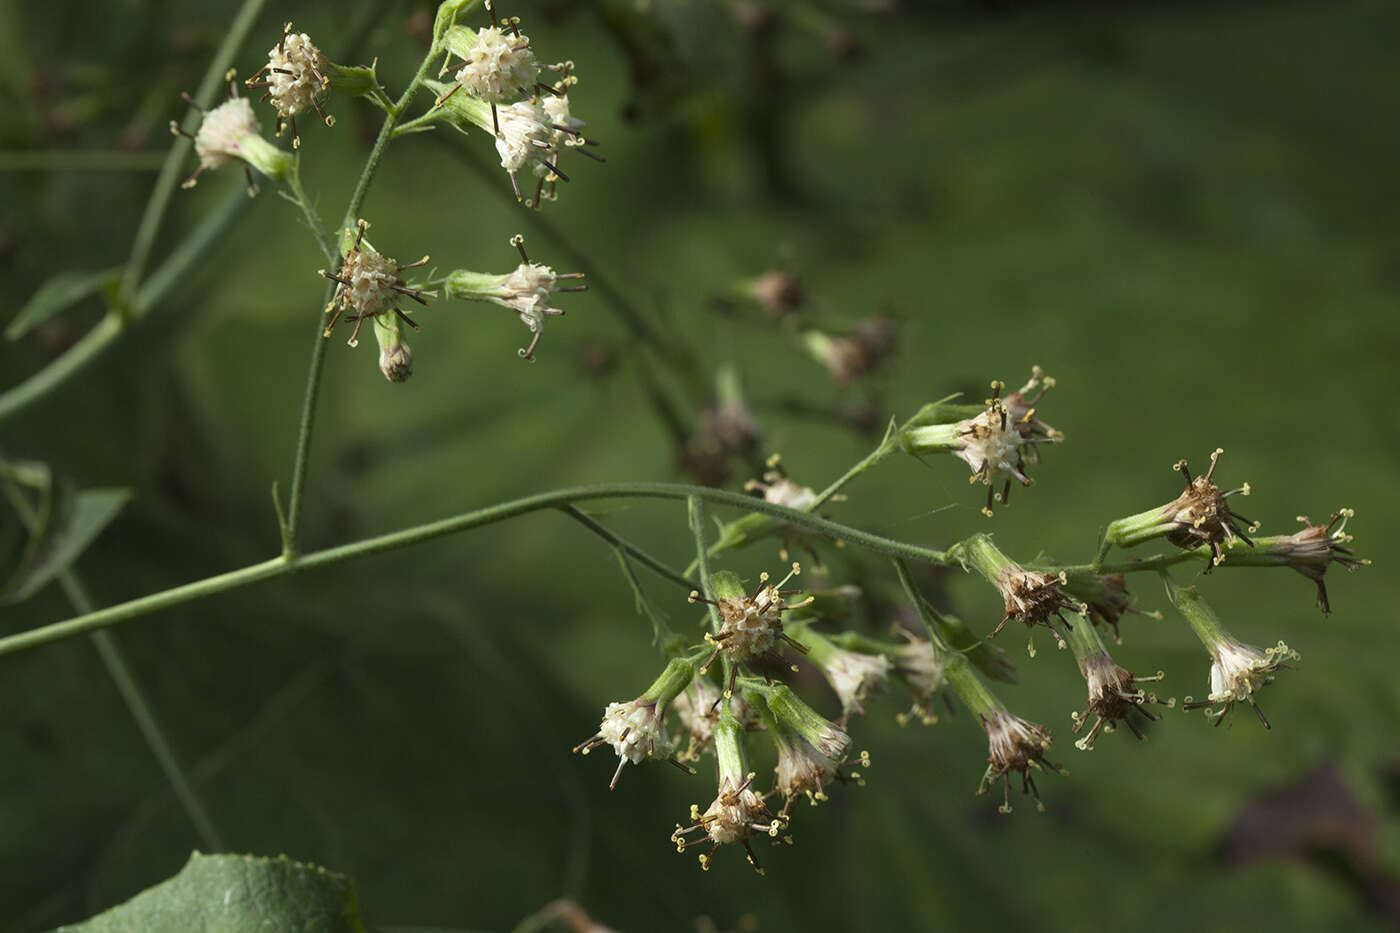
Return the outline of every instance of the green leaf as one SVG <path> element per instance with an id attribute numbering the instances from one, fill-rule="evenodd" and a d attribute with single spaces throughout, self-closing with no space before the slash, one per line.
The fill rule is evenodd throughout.
<path id="1" fill-rule="evenodd" d="M 238 855 L 210 855 L 194 852 L 182 870 L 175 876 L 82 923 L 60 927 L 55 933 L 246 933 L 276 931 L 315 933 L 365 933 L 354 884 L 348 877 L 316 866 L 295 862 L 283 855 L 275 859 Z"/>
<path id="2" fill-rule="evenodd" d="M 27 303 L 16 315 L 5 331 L 6 339 L 17 340 L 38 325 L 98 291 L 114 286 L 122 271 L 121 267 L 95 271 L 70 271 L 58 274 L 41 285 Z"/>
<path id="3" fill-rule="evenodd" d="M 0 590 L 0 604 L 20 602 L 32 595 L 71 565 L 114 518 L 131 498 L 131 491 L 123 488 L 102 488 L 75 492 L 66 482 L 49 482 L 40 489 L 40 500 L 29 543 L 17 567 Z"/>

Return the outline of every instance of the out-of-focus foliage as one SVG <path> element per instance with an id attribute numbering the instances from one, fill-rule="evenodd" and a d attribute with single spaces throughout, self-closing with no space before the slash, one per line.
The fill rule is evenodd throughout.
<path id="1" fill-rule="evenodd" d="M 987 529 L 1010 555 L 1089 559 L 1101 524 L 1174 497 L 1173 461 L 1226 447 L 1230 476 L 1254 485 L 1246 513 L 1274 535 L 1347 505 L 1368 570 L 1329 578 L 1333 615 L 1317 613 L 1311 583 L 1286 570 L 1219 571 L 1199 583 L 1232 631 L 1259 645 L 1283 638 L 1303 656 L 1264 696 L 1274 730 L 1169 712 L 1142 746 L 1116 734 L 1081 754 L 1066 739 L 1084 687 L 1067 652 L 1027 660 L 1008 634 L 1020 684 L 998 689 L 1014 711 L 1051 727 L 1070 777 L 1041 781 L 1049 812 L 997 817 L 994 800 L 973 797 L 987 745 L 969 716 L 900 730 L 895 696 L 852 723 L 858 747 L 873 751 L 868 783 L 794 819 L 795 847 L 763 853 L 767 878 L 726 857 L 707 875 L 666 841 L 691 804 L 713 796 L 707 760 L 694 779 L 660 766 L 631 769 L 611 794 L 606 762 L 568 756 L 609 701 L 636 696 L 660 666 L 612 554 L 573 522 L 549 513 L 168 611 L 115 630 L 231 851 L 288 855 L 353 876 L 374 926 L 503 929 L 561 895 L 618 930 L 682 929 L 708 914 L 724 929 L 751 913 L 764 930 L 1122 926 L 1378 929 L 1400 867 L 1396 590 L 1395 371 L 1400 124 L 1394 121 L 1400 12 L 1380 2 L 1080 8 L 904 5 L 882 16 L 832 2 L 764 17 L 756 4 L 554 2 L 519 6 L 538 48 L 578 63 L 578 105 L 609 163 L 579 165 L 542 216 L 659 330 L 698 349 L 704 386 L 722 362 L 737 365 L 770 449 L 800 482 L 821 486 L 870 448 L 832 413 L 873 407 L 875 426 L 957 389 L 979 399 L 992 377 L 1015 384 L 1038 362 L 1060 380 L 1045 414 L 1068 438 L 990 523 L 954 463 L 890 460 L 830 514 L 935 546 Z M 267 187 L 221 251 L 86 377 L 0 428 L 5 454 L 50 463 L 86 487 L 131 486 L 135 500 L 77 564 L 98 600 L 109 604 L 270 556 L 278 545 L 268 486 L 287 477 L 324 263 L 296 211 Z M 445 302 L 420 312 L 413 379 L 387 385 L 369 349 L 331 346 L 309 491 L 308 545 L 326 545 L 557 485 L 675 476 L 677 443 L 653 412 L 637 357 L 594 284 L 524 365 L 513 316 Z M 176 872 L 198 840 L 85 639 L 0 660 L 0 929 L 39 930 L 95 914 Z M 225 3 L 0 4 L 0 138 L 7 148 L 158 148 L 233 13 Z M 509 268 L 511 233 L 526 232 L 534 259 L 574 267 L 521 213 L 484 137 L 468 152 L 423 135 L 394 144 L 364 209 L 382 249 L 447 267 Z M 122 263 L 152 175 L 33 171 L 0 175 L 0 315 L 6 324 L 50 275 Z M 846 391 L 735 289 L 775 266 L 801 276 L 805 318 L 836 328 L 878 313 L 899 321 L 897 350 L 885 367 Z M 1208 662 L 1156 585 L 1136 581 L 1139 603 L 1167 615 L 1124 620 L 1123 664 L 1167 672 L 1166 693 L 1203 693 Z M 338 126 L 303 128 L 303 178 L 325 217 L 339 214 L 378 119 L 339 100 Z M 384 3 L 356 50 L 394 91 L 419 56 L 429 5 Z M 271 6 L 238 65 L 251 74 L 288 18 L 335 56 L 366 4 Z M 680 504 L 631 504 L 606 513 L 608 523 L 676 565 L 692 553 Z M 0 348 L 7 386 L 61 352 L 95 317 L 93 298 Z M 1299 817 L 1323 805 L 1267 806 L 1322 768 L 1342 790 L 1314 793 L 1375 828 L 1332 834 Z M 178 196 L 157 256 L 243 179 L 231 171 Z M 990 631 L 1002 609 L 982 581 L 942 575 L 950 602 L 976 632 Z M 847 551 L 823 553 L 835 577 L 870 584 L 877 604 L 897 601 L 886 565 Z M 54 586 L 0 616 L 5 635 L 72 614 Z M 682 629 L 696 616 L 670 584 L 644 575 L 649 598 Z M 778 558 L 765 542 L 724 564 L 751 578 Z M 853 59 L 832 53 L 833 24 L 865 50 Z M 660 374 L 674 393 L 692 378 L 680 369 Z"/>

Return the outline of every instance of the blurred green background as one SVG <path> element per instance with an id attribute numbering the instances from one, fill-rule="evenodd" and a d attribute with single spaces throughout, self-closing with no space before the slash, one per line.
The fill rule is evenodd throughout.
<path id="1" fill-rule="evenodd" d="M 499 308 L 442 302 L 420 312 L 414 378 L 392 386 L 376 371 L 374 346 L 330 346 L 309 491 L 306 544 L 323 547 L 559 485 L 679 477 L 677 445 L 644 385 L 651 371 L 686 424 L 697 423 L 695 385 L 677 368 L 645 366 L 598 280 L 694 354 L 702 388 L 725 362 L 738 366 L 765 440 L 799 481 L 821 487 L 874 444 L 832 413 L 869 408 L 878 424 L 956 390 L 981 399 L 992 377 L 1018 386 L 1035 362 L 1060 380 L 1041 412 L 1068 436 L 989 522 L 960 462 L 892 459 L 827 511 L 840 521 L 936 547 L 985 529 L 1011 554 L 1087 561 L 1101 523 L 1174 497 L 1173 461 L 1225 447 L 1219 478 L 1255 488 L 1241 509 L 1275 535 L 1349 505 L 1365 571 L 1328 574 L 1334 614 L 1322 617 L 1309 582 L 1287 570 L 1220 572 L 1201 583 L 1230 629 L 1255 645 L 1285 639 L 1304 659 L 1262 695 L 1272 732 L 1245 713 L 1221 728 L 1171 710 L 1141 746 L 1121 732 L 1080 753 L 1068 739 L 1084 686 L 1067 652 L 1027 659 L 1018 629 L 1002 637 L 1021 682 L 998 690 L 1014 711 L 1051 727 L 1070 778 L 1040 780 L 1048 813 L 974 796 L 986 742 L 970 716 L 900 730 L 897 692 L 851 728 L 874 758 L 867 785 L 797 814 L 792 849 L 763 850 L 764 879 L 728 851 L 707 874 L 666 840 L 690 804 L 713 797 L 708 760 L 694 779 L 662 766 L 630 769 L 612 794 L 605 756 L 570 757 L 607 702 L 637 695 L 660 666 L 612 554 L 579 526 L 552 512 L 170 610 L 114 629 L 229 850 L 311 860 L 355 877 L 369 922 L 381 929 L 504 930 L 555 897 L 569 897 L 618 930 L 690 930 L 702 914 L 728 930 L 749 914 L 763 931 L 1029 928 L 1384 929 L 1397 922 L 1400 782 L 1394 564 L 1397 354 L 1400 8 L 1384 2 L 1129 5 L 711 4 L 525 0 L 512 5 L 545 60 L 572 58 L 582 79 L 572 98 L 608 163 L 569 162 L 571 181 L 539 217 L 591 265 L 595 291 L 568 299 L 530 366 L 515 357 L 529 334 Z M 82 378 L 0 426 L 5 454 L 44 461 L 87 486 L 130 485 L 137 498 L 77 566 L 104 605 L 270 557 L 278 545 L 268 487 L 287 480 L 324 263 L 297 212 L 269 185 L 197 274 Z M 199 841 L 85 637 L 0 660 L 0 930 L 36 930 L 88 916 L 175 872 Z M 158 153 L 234 12 L 231 3 L 24 4 L 0 1 L 0 131 L 6 151 L 127 148 Z M 420 136 L 393 145 L 363 211 L 383 252 L 448 268 L 508 271 L 518 230 L 535 258 L 570 272 L 578 266 L 513 200 L 486 136 L 457 144 Z M 7 320 L 51 274 L 123 263 L 155 172 L 38 170 L 0 173 L 0 311 Z M 397 94 L 418 60 L 430 5 L 355 1 L 341 6 L 269 4 L 237 66 L 251 74 L 288 18 L 338 60 L 356 21 L 372 23 L 353 51 Z M 835 331 L 878 313 L 900 322 L 896 353 L 871 375 L 843 389 L 755 304 L 733 297 L 744 281 L 776 267 L 799 276 L 807 292 L 801 320 Z M 324 217 L 338 219 L 378 121 L 361 103 L 333 97 L 336 128 L 303 124 L 303 176 Z M 1167 673 L 1166 694 L 1204 693 L 1207 663 L 1188 627 L 1170 615 L 1125 620 L 1120 663 Z M 682 567 L 693 550 L 680 502 L 634 502 L 597 512 L 643 546 Z M 58 354 L 101 313 L 94 301 L 0 351 L 7 387 Z M 243 181 L 226 169 L 177 194 L 156 259 Z M 1001 616 L 993 590 L 957 574 L 941 581 L 950 604 L 981 632 Z M 55 586 L 0 615 L 6 635 L 72 614 Z M 883 561 L 825 550 L 834 577 L 890 587 Z M 648 596 L 682 629 L 696 618 L 681 591 L 643 571 Z M 777 561 L 770 541 L 724 563 L 750 578 Z M 1170 610 L 1156 581 L 1132 585 L 1143 607 Z M 804 671 L 806 695 L 832 716 L 837 703 Z M 729 489 L 753 473 L 732 461 Z"/>

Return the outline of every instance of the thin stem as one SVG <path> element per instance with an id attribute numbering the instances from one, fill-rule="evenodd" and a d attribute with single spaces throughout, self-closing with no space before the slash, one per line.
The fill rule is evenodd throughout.
<path id="1" fill-rule="evenodd" d="M 704 524 L 705 520 L 704 501 L 700 496 L 692 494 L 687 497 L 687 510 L 689 526 L 694 536 L 696 549 L 696 564 L 701 583 L 701 593 L 708 602 L 707 606 L 713 632 L 719 633 L 722 625 L 715 602 L 715 598 L 709 569 Z M 726 683 L 729 677 L 726 669 Z"/>
<path id="2" fill-rule="evenodd" d="M 614 547 L 661 576 L 689 590 L 698 588 L 696 583 L 598 522 L 581 510 L 571 505 L 566 505 L 559 510 L 574 519 Z"/>
<path id="3" fill-rule="evenodd" d="M 556 490 L 498 504 L 467 513 L 353 543 L 300 555 L 285 555 L 32 630 L 0 638 L 0 656 L 21 651 L 280 576 L 406 547 L 544 509 L 590 500 L 624 498 L 695 499 L 729 507 L 772 514 L 792 524 L 886 555 L 946 564 L 946 553 L 889 539 L 805 513 L 732 492 L 703 487 L 661 483 L 612 483 Z"/>
<path id="4" fill-rule="evenodd" d="M 327 262 L 333 267 L 337 264 L 339 257 L 336 242 L 325 228 L 324 224 L 307 197 L 300 178 L 300 154 L 294 157 L 291 168 L 285 180 L 292 193 L 288 199 L 301 210 Z"/>
<path id="5" fill-rule="evenodd" d="M 295 555 L 310 455 L 310 449 L 318 405 L 319 391 L 324 369 L 325 351 L 328 339 L 324 334 L 324 324 L 318 314 L 311 358 L 303 401 L 294 460 L 283 552 L 288 557 Z M 419 89 L 433 61 L 442 51 L 435 42 L 401 96 L 388 111 L 349 201 L 340 225 L 342 231 L 353 227 L 383 155 L 391 140 L 396 122 Z M 333 286 L 328 286 L 323 305 L 333 293 Z"/>
<path id="6" fill-rule="evenodd" d="M 174 140 L 161 170 L 137 231 L 119 290 L 121 297 L 130 297 L 142 279 L 148 259 L 182 170 L 182 164 L 192 145 L 190 139 L 178 135 Z M 204 75 L 194 98 L 202 106 L 207 107 L 222 84 L 228 70 L 267 0 L 245 0 Z M 195 118 L 192 114 L 186 118 L 184 129 L 191 132 L 195 129 Z"/>
<path id="7" fill-rule="evenodd" d="M 892 419 L 880 444 L 869 454 L 817 495 L 810 509 L 816 509 L 826 502 L 852 480 L 873 467 L 899 447 L 894 421 Z"/>
<path id="8" fill-rule="evenodd" d="M 112 633 L 105 631 L 93 631 L 90 637 L 108 674 L 122 698 L 145 741 L 207 850 L 216 852 L 224 849 L 219 835 L 183 770 L 133 671 L 127 663 Z M 77 612 L 90 615 L 96 608 L 75 570 L 69 568 L 58 574 L 58 580 L 70 603 Z M 0 478 L 6 496 L 24 524 L 33 532 L 37 517 L 32 506 L 19 491 L 13 480 L 6 476 Z"/>
<path id="9" fill-rule="evenodd" d="M 615 546 L 613 550 L 625 578 L 632 590 L 637 611 L 647 617 L 652 626 L 653 638 L 652 644 L 659 649 L 665 658 L 678 657 L 686 648 L 686 640 L 672 629 L 652 607 L 636 575 L 631 563 L 623 549 Z"/>
<path id="10" fill-rule="evenodd" d="M 944 639 L 938 628 L 937 619 L 931 615 L 928 604 L 914 582 L 904 559 L 896 557 L 893 562 L 899 581 L 907 597 L 917 610 L 935 647 L 946 653 L 953 650 Z"/>

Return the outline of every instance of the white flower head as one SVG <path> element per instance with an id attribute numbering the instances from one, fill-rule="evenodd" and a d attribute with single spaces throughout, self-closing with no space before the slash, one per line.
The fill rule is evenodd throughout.
<path id="1" fill-rule="evenodd" d="M 327 311 L 336 311 L 323 333 L 327 338 L 343 314 L 348 312 L 355 325 L 348 345 L 357 347 L 360 328 L 363 322 L 393 312 L 400 320 L 416 330 L 418 325 L 396 307 L 400 295 L 409 297 L 421 304 L 427 304 L 422 290 L 408 287 L 401 276 L 404 270 L 424 265 L 428 260 L 427 255 L 414 263 L 403 264 L 374 250 L 363 238 L 369 224 L 362 219 L 358 224 L 358 235 L 335 274 L 320 270 L 320 274 L 338 284 Z M 408 359 L 411 369 L 411 355 Z"/>
<path id="2" fill-rule="evenodd" d="M 774 653 L 781 639 L 805 653 L 806 649 L 783 632 L 782 613 L 811 603 L 811 598 L 796 604 L 788 604 L 782 586 L 800 571 L 800 565 L 793 562 L 791 572 L 780 582 L 772 584 L 766 571 L 760 575 L 760 585 L 752 596 L 745 594 L 737 578 L 725 573 L 716 573 L 712 578 L 718 599 L 714 602 L 721 620 L 720 632 L 706 638 L 718 645 L 710 661 L 722 651 L 736 662 L 748 662 Z M 702 601 L 698 591 L 691 591 L 690 601 Z"/>
<path id="3" fill-rule="evenodd" d="M 471 97 L 496 105 L 531 92 L 539 76 L 540 67 L 530 47 L 530 39 L 517 31 L 503 31 L 495 25 L 479 29 L 469 49 L 463 50 L 464 63 L 455 76 L 456 81 Z"/>
<path id="4" fill-rule="evenodd" d="M 688 827 L 677 826 L 671 837 L 679 853 L 707 839 L 713 844 L 709 852 L 699 856 L 702 869 L 709 871 L 715 853 L 721 845 L 741 843 L 747 851 L 749 862 L 762 874 L 748 839 L 757 833 L 776 837 L 786 822 L 770 817 L 762 797 L 750 788 L 756 774 L 749 773 L 739 783 L 727 775 L 721 777 L 717 795 L 702 815 L 695 804 L 691 808 L 692 825 Z M 697 830 L 703 833 L 693 840 L 684 838 Z"/>
<path id="5" fill-rule="evenodd" d="M 186 103 L 203 114 L 199 129 L 192 136 L 174 120 L 169 125 L 171 133 L 191 138 L 199 161 L 196 171 L 181 185 L 185 188 L 194 187 L 200 174 L 207 169 L 215 169 L 237 159 L 270 178 L 279 179 L 285 176 L 292 164 L 292 156 L 262 138 L 259 124 L 247 99 L 239 97 L 232 70 L 227 73 L 229 100 L 207 111 L 187 94 L 180 95 Z M 258 191 L 249 172 L 248 187 L 250 197 Z"/>
<path id="6" fill-rule="evenodd" d="M 1324 578 L 1327 567 L 1332 563 L 1338 563 L 1353 573 L 1358 567 L 1370 564 L 1369 560 L 1358 558 L 1348 546 L 1354 538 L 1345 531 L 1346 522 L 1355 515 L 1352 509 L 1344 508 L 1333 513 L 1326 524 L 1314 524 L 1305 516 L 1297 517 L 1306 527 L 1294 534 L 1270 540 L 1267 548 L 1284 564 L 1293 568 L 1317 585 L 1317 605 L 1326 615 L 1331 612 Z"/>
<path id="7" fill-rule="evenodd" d="M 915 637 L 904 631 L 907 640 L 894 656 L 894 672 L 908 688 L 913 698 L 913 704 L 909 712 L 898 714 L 897 721 L 902 725 L 906 725 L 911 718 L 917 718 L 926 725 L 937 723 L 937 718 L 933 706 L 934 698 L 942 686 L 946 683 L 944 658 L 929 639 Z"/>
<path id="8" fill-rule="evenodd" d="M 1045 760 L 1044 756 L 1051 744 L 1050 735 L 1044 727 L 1024 720 L 1004 710 L 994 710 L 980 718 L 989 739 L 989 763 L 977 792 L 985 793 L 989 786 L 999 779 L 1003 782 L 1004 800 L 998 811 L 1004 813 L 1012 812 L 1009 800 L 1009 775 L 1013 772 L 1021 774 L 1023 781 L 1023 792 L 1035 795 L 1038 810 L 1044 808 L 1030 770 L 1047 768 L 1063 774 L 1060 768 Z"/>
<path id="9" fill-rule="evenodd" d="M 664 725 L 665 706 L 645 696 L 629 702 L 614 702 L 607 705 L 597 733 L 573 750 L 587 755 L 593 748 L 606 744 L 612 748 L 620 760 L 609 786 L 614 789 L 627 763 L 637 765 L 650 758 L 669 759 L 675 749 Z"/>
<path id="10" fill-rule="evenodd" d="M 1087 734 L 1075 742 L 1076 749 L 1091 750 L 1097 738 L 1101 733 L 1114 731 L 1116 723 L 1123 722 L 1140 741 L 1145 738 L 1130 714 L 1139 714 L 1152 721 L 1158 718 L 1143 707 L 1147 703 L 1161 703 L 1169 708 L 1175 705 L 1175 698 L 1160 702 L 1156 696 L 1136 687 L 1137 684 L 1160 681 L 1165 675 L 1160 671 L 1151 676 L 1136 676 L 1120 666 L 1104 651 L 1096 651 L 1081 660 L 1079 666 L 1086 681 L 1088 692 L 1086 711 L 1071 713 L 1075 734 L 1079 733 L 1089 724 L 1089 714 L 1093 714 L 1096 720 Z"/>
<path id="11" fill-rule="evenodd" d="M 843 714 L 864 713 L 862 702 L 871 696 L 883 692 L 891 665 L 889 659 L 882 655 L 874 655 L 839 649 L 833 651 L 822 666 L 823 675 L 841 700 Z"/>
<path id="12" fill-rule="evenodd" d="M 233 98 L 206 112 L 194 139 L 195 150 L 200 160 L 200 170 L 217 168 L 233 160 L 242 158 L 243 148 L 249 136 L 260 138 L 260 127 L 247 98 Z"/>
<path id="13" fill-rule="evenodd" d="M 835 774 L 837 762 L 827 757 L 808 743 L 800 739 L 792 742 L 780 744 L 776 772 L 776 789 L 786 798 L 790 799 L 804 794 L 813 805 L 827 799 L 822 787 Z"/>
<path id="14" fill-rule="evenodd" d="M 554 296 L 559 293 L 587 291 L 586 284 L 562 284 L 583 278 L 583 273 L 558 273 L 548 266 L 530 261 L 524 247 L 524 238 L 517 234 L 510 241 L 520 254 L 522 263 L 509 273 L 498 275 L 459 269 L 448 274 L 443 281 L 446 297 L 490 302 L 513 311 L 534 335 L 528 346 L 518 351 L 521 358 L 532 359 L 548 317 L 564 315 L 565 310 L 551 306 Z"/>
<path id="15" fill-rule="evenodd" d="M 1206 707 L 1206 715 L 1219 725 L 1237 702 L 1248 702 L 1266 729 L 1272 727 L 1253 696 L 1264 686 L 1272 682 L 1277 671 L 1300 659 L 1300 655 L 1280 640 L 1274 647 L 1262 650 L 1227 636 L 1222 636 L 1214 641 L 1210 648 L 1212 663 L 1210 670 L 1210 693 L 1207 701 L 1194 701 L 1188 696 L 1183 707 L 1188 710 Z M 1209 708 L 1214 704 L 1220 704 L 1219 708 Z"/>
<path id="16" fill-rule="evenodd" d="M 249 87 L 266 89 L 265 99 L 269 97 L 278 114 L 276 133 L 280 136 L 286 125 L 291 125 L 293 148 L 300 146 L 294 117 L 308 108 L 314 108 L 328 126 L 334 125 L 334 118 L 326 116 L 319 102 L 329 86 L 329 62 L 305 33 L 293 33 L 288 21 L 278 44 L 268 51 L 268 63 L 247 82 Z"/>
<path id="17" fill-rule="evenodd" d="M 1185 489 L 1176 499 L 1161 508 L 1160 515 L 1168 528 L 1167 539 L 1179 547 L 1192 549 L 1206 543 L 1212 551 L 1212 561 L 1206 565 L 1205 573 L 1225 560 L 1222 545 L 1232 548 L 1238 539 L 1252 548 L 1255 544 L 1245 533 L 1256 529 L 1257 525 L 1232 510 L 1227 500 L 1236 495 L 1251 495 L 1249 483 L 1224 492 L 1213 481 L 1213 475 L 1224 449 L 1218 448 L 1212 452 L 1210 466 L 1205 474 L 1193 477 L 1186 459 L 1179 460 L 1173 467 L 1184 476 Z"/>
<path id="18" fill-rule="evenodd" d="M 688 746 L 676 756 L 679 762 L 696 761 L 712 743 L 715 727 L 719 719 L 721 694 L 718 688 L 707 677 L 697 676 L 674 700 L 671 707 L 688 733 Z M 736 692 L 729 700 L 729 707 L 733 715 L 742 725 L 752 718 L 753 712 L 741 693 Z"/>
<path id="19" fill-rule="evenodd" d="M 993 582 L 1003 598 L 1005 615 L 990 635 L 997 635 L 1007 622 L 1014 620 L 1024 623 L 1029 630 L 1040 624 L 1050 630 L 1060 648 L 1067 646 L 1064 637 L 1051 624 L 1051 616 L 1058 618 L 1062 626 L 1068 626 L 1062 614 L 1066 609 L 1077 614 L 1086 612 L 1085 606 L 1065 594 L 1060 587 L 1067 582 L 1064 573 L 1052 574 L 1025 570 L 1013 561 L 1008 561 L 997 574 Z M 1032 641 L 1029 645 L 1029 654 L 1034 657 L 1035 649 Z"/>
<path id="20" fill-rule="evenodd" d="M 993 392 L 982 410 L 973 416 L 953 423 L 939 422 L 921 425 L 905 432 L 903 440 L 906 450 L 915 454 L 938 452 L 949 453 L 965 462 L 973 472 L 968 481 L 987 485 L 987 500 L 982 512 L 990 518 L 994 501 L 1008 502 L 1012 480 L 1024 486 L 1034 485 L 1025 472 L 1028 455 L 1032 462 L 1038 462 L 1037 445 L 1062 441 L 1063 435 L 1038 420 L 1033 405 L 1045 392 L 1028 399 L 1027 394 L 1039 385 L 1051 384 L 1036 367 L 1031 382 L 1004 400 L 1000 396 L 1006 385 L 999 380 L 991 383 Z"/>
<path id="21" fill-rule="evenodd" d="M 1011 481 L 1015 480 L 1025 487 L 1034 483 L 1024 472 L 1024 461 L 1021 448 L 1026 441 L 999 395 L 1004 383 L 992 383 L 994 393 L 985 410 L 976 416 L 958 423 L 955 429 L 961 444 L 951 452 L 968 464 L 972 471 L 971 482 L 980 481 L 988 487 L 987 503 L 983 510 L 984 514 L 991 516 L 993 501 L 1007 502 Z M 999 497 L 994 487 L 999 484 L 1004 487 Z"/>
<path id="22" fill-rule="evenodd" d="M 497 296 L 490 300 L 515 311 L 533 335 L 530 344 L 518 352 L 523 359 L 531 360 L 542 334 L 546 317 L 565 315 L 565 310 L 550 306 L 555 291 L 568 292 L 586 290 L 586 285 L 559 286 L 560 280 L 574 280 L 583 278 L 583 273 L 558 274 L 549 266 L 530 262 L 523 246 L 523 237 L 517 234 L 510 242 L 518 248 L 523 261 L 515 270 L 502 278 Z"/>
<path id="23" fill-rule="evenodd" d="M 842 772 L 842 767 L 855 762 L 869 767 L 870 760 L 868 752 L 864 752 L 851 762 L 843 761 L 841 757 L 849 746 L 851 737 L 831 724 L 830 735 L 820 738 L 815 745 L 796 730 L 780 722 L 773 725 L 773 736 L 778 749 L 775 790 L 785 798 L 785 804 L 779 815 L 785 821 L 793 801 L 800 796 L 806 796 L 813 806 L 828 799 L 823 788 L 832 781 L 864 783 L 860 773 L 853 771 Z"/>
<path id="24" fill-rule="evenodd" d="M 559 154 L 552 143 L 553 132 L 548 115 L 543 107 L 531 100 L 525 100 L 507 106 L 499 107 L 497 111 L 500 132 L 495 141 L 501 164 L 513 178 L 530 165 L 538 176 L 551 172 L 551 163 Z"/>
<path id="25" fill-rule="evenodd" d="M 584 121 L 573 116 L 570 110 L 569 98 L 566 93 L 546 94 L 541 105 L 553 131 L 551 143 L 556 150 L 561 150 L 567 147 L 577 147 L 586 145 L 587 141 L 580 133 L 586 125 Z"/>

